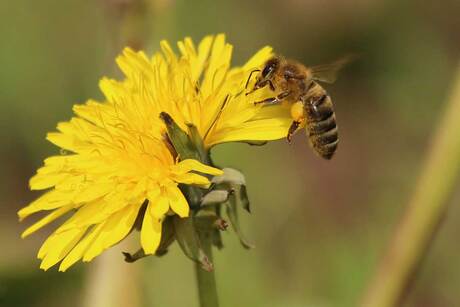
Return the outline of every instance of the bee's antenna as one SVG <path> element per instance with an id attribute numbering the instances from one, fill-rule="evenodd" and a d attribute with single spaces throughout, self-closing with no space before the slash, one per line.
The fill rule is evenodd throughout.
<path id="1" fill-rule="evenodd" d="M 248 77 L 245 87 L 246 90 L 248 86 L 248 85 L 253 73 L 255 72 L 259 72 L 262 70 L 258 69 L 254 69 L 256 70 L 251 71 Z"/>
<path id="2" fill-rule="evenodd" d="M 230 95 L 227 95 L 224 100 L 219 111 L 208 129 L 205 134 L 203 138 L 203 140 L 205 140 L 209 133 L 214 127 L 221 115 L 230 97 Z"/>

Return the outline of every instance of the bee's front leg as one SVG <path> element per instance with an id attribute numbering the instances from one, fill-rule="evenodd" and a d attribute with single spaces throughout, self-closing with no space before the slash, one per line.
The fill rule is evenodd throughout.
<path id="1" fill-rule="evenodd" d="M 281 102 L 289 96 L 291 92 L 289 91 L 284 91 L 286 92 L 281 92 L 278 96 L 274 97 L 272 97 L 262 100 L 263 101 L 254 102 L 254 105 L 264 104 L 265 105 L 273 105 L 281 103 Z"/>
<path id="2" fill-rule="evenodd" d="M 261 81 L 257 81 L 253 89 L 245 94 L 247 96 L 252 93 L 259 89 L 263 88 L 264 87 L 268 84 L 271 90 L 273 91 L 277 90 L 276 89 L 272 81 L 268 79 L 267 80 Z"/>
<path id="3" fill-rule="evenodd" d="M 258 84 L 257 88 L 262 88 L 266 86 L 268 84 L 271 90 L 274 91 L 276 90 L 274 85 L 272 81 L 270 79 L 266 79 L 268 80 L 265 80 L 261 82 L 259 83 L 261 84 Z"/>

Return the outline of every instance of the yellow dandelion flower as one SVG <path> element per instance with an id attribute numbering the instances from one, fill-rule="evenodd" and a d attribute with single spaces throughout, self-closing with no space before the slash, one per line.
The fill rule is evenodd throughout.
<path id="1" fill-rule="evenodd" d="M 271 48 L 264 47 L 242 67 L 230 68 L 232 46 L 226 43 L 223 35 L 205 37 L 196 49 L 189 37 L 178 43 L 181 56 L 176 55 L 166 41 L 161 43 L 162 53 L 157 53 L 150 59 L 143 53 L 126 49 L 116 61 L 126 77 L 122 82 L 105 78 L 101 80 L 100 87 L 106 98 L 105 102 L 89 101 L 83 105 L 75 105 L 73 109 L 76 115 L 70 121 L 59 123 L 57 127 L 58 132 L 48 133 L 47 139 L 70 154 L 49 157 L 30 181 L 30 189 L 35 190 L 49 190 L 17 213 L 21 220 L 34 213 L 45 211 L 49 213 L 22 233 L 23 238 L 67 213 L 74 213 L 44 243 L 38 252 L 38 258 L 42 259 L 41 268 L 45 270 L 61 261 L 59 270 L 64 271 L 78 260 L 89 261 L 127 236 L 134 226 L 137 219 L 142 218 L 141 245 L 146 254 L 153 254 L 160 244 L 163 218 L 173 213 L 186 218 L 189 214 L 189 205 L 177 184 L 205 186 L 209 185 L 208 175 L 221 175 L 220 170 L 191 159 L 182 160 L 173 153 L 164 138 L 165 126 L 158 116 L 162 112 L 167 112 L 185 132 L 188 124 L 196 126 L 206 148 L 223 142 L 238 141 L 272 140 L 284 137 L 291 121 L 288 108 L 281 106 L 265 108 L 254 105 L 253 101 L 270 96 L 268 91 L 260 90 L 249 96 L 245 96 L 245 86 L 250 70 L 261 66 L 271 55 Z M 139 214 L 145 207 L 145 213 Z"/>

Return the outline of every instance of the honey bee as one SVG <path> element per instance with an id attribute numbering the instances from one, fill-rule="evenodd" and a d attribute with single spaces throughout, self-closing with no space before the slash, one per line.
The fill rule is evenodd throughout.
<path id="1" fill-rule="evenodd" d="M 246 87 L 248 86 L 250 78 L 254 72 L 259 72 L 254 87 L 247 95 L 258 89 L 262 88 L 268 85 L 271 90 L 280 93 L 275 97 L 268 98 L 262 101 L 255 102 L 255 104 L 272 105 L 283 103 L 287 103 L 291 105 L 291 114 L 293 121 L 288 131 L 287 138 L 288 142 L 291 142 L 292 136 L 300 129 L 305 127 L 309 142 L 314 151 L 323 158 L 328 160 L 332 158 L 338 146 L 338 129 L 332 101 L 326 90 L 317 82 L 333 83 L 336 80 L 338 71 L 346 64 L 352 60 L 355 56 L 346 56 L 330 64 L 308 67 L 298 62 L 286 59 L 277 55 L 268 60 L 264 65 L 262 70 L 258 69 L 251 72 L 247 82 Z"/>

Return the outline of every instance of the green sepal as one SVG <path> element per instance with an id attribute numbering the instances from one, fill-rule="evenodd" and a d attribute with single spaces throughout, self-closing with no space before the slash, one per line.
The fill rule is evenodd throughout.
<path id="1" fill-rule="evenodd" d="M 138 251 L 133 254 L 132 254 L 128 252 L 123 252 L 121 253 L 125 256 L 124 257 L 125 262 L 130 263 L 132 263 L 147 256 L 142 248 L 141 247 Z"/>
<path id="2" fill-rule="evenodd" d="M 156 256 L 161 256 L 165 255 L 168 251 L 169 246 L 174 242 L 175 238 L 175 230 L 174 228 L 172 216 L 167 216 L 164 220 L 162 224 L 162 232 L 160 244 L 155 253 Z"/>
<path id="3" fill-rule="evenodd" d="M 206 208 L 198 211 L 194 218 L 195 225 L 197 229 L 206 231 L 211 229 L 215 229 L 223 231 L 227 229 L 228 225 L 225 220 L 223 220 L 221 216 L 217 214 L 215 208 Z"/>
<path id="4" fill-rule="evenodd" d="M 213 265 L 207 256 L 202 249 L 199 237 L 195 229 L 194 221 L 192 217 L 185 218 L 181 218 L 177 216 L 173 216 L 173 223 L 175 231 L 176 239 L 185 255 L 192 260 L 197 262 L 201 264 L 202 268 L 207 271 L 213 271 Z"/>
<path id="5" fill-rule="evenodd" d="M 200 207 L 215 206 L 223 203 L 227 201 L 229 195 L 229 191 L 225 189 L 214 189 L 214 185 L 202 198 L 200 203 Z"/>
<path id="6" fill-rule="evenodd" d="M 239 197 L 241 205 L 247 212 L 251 213 L 250 204 L 250 202 L 248 196 L 247 190 L 245 185 L 241 185 L 243 186 L 240 186 Z"/>
<path id="7" fill-rule="evenodd" d="M 234 188 L 234 193 L 230 194 L 228 201 L 224 204 L 226 204 L 226 212 L 230 222 L 235 232 L 239 238 L 240 242 L 244 248 L 251 249 L 249 248 L 254 248 L 253 244 L 247 241 L 241 229 L 238 216 L 238 206 L 241 206 L 241 201 L 240 197 L 241 191 L 240 186 Z"/>
<path id="8" fill-rule="evenodd" d="M 217 208 L 211 207 L 206 208 L 202 209 L 197 212 L 194 218 L 195 224 L 199 232 L 205 232 L 209 233 L 210 232 L 212 244 L 219 249 L 223 249 L 223 244 L 221 234 L 220 232 L 226 230 L 229 224 L 224 220 L 223 220 L 218 212 Z"/>
<path id="9" fill-rule="evenodd" d="M 225 191 L 229 192 L 227 200 L 220 205 L 214 207 L 219 208 L 224 205 L 226 208 L 226 212 L 230 222 L 242 245 L 246 248 L 253 248 L 253 245 L 247 241 L 241 229 L 238 216 L 238 207 L 241 207 L 250 213 L 250 205 L 246 188 L 244 175 L 237 170 L 229 168 L 223 168 L 224 174 L 220 176 L 217 176 L 212 179 L 212 190 L 208 193 L 212 193 L 216 191 Z"/>
<path id="10" fill-rule="evenodd" d="M 202 199 L 204 194 L 204 190 L 197 187 L 185 184 L 179 184 L 179 187 L 182 192 L 187 200 L 189 206 L 192 210 L 196 210 L 199 209 L 200 205 Z"/>
<path id="11" fill-rule="evenodd" d="M 212 178 L 212 190 L 214 191 L 223 190 L 234 193 L 240 206 L 246 210 L 246 211 L 251 212 L 250 208 L 250 204 L 246 187 L 245 177 L 241 172 L 235 169 L 229 168 L 223 168 L 224 173 L 223 175 Z"/>
<path id="12" fill-rule="evenodd" d="M 210 165 L 211 160 L 210 157 L 209 151 L 206 150 L 201 136 L 199 133 L 198 129 L 192 124 L 187 124 L 188 129 L 191 142 L 193 143 L 200 157 L 200 161 L 205 164 Z"/>
<path id="13" fill-rule="evenodd" d="M 200 161 L 200 155 L 195 145 L 191 140 L 186 132 L 185 132 L 180 128 L 169 114 L 165 112 L 161 112 L 160 117 L 166 126 L 169 139 L 178 155 L 180 160 L 189 159 L 195 159 Z"/>
<path id="14" fill-rule="evenodd" d="M 165 124 L 167 129 L 168 138 L 172 145 L 180 160 L 189 159 L 194 159 L 204 163 L 203 157 L 205 151 L 197 129 L 192 125 L 188 125 L 190 136 L 180 128 L 169 114 L 165 112 L 161 112 L 160 117 Z M 185 184 L 180 184 L 179 187 L 185 196 L 191 208 L 196 210 L 203 196 L 203 192 L 201 189 Z"/>
<path id="15" fill-rule="evenodd" d="M 224 246 L 222 238 L 221 231 L 217 229 L 214 229 L 212 232 L 212 243 L 215 247 L 219 249 L 219 250 L 223 248 Z"/>

